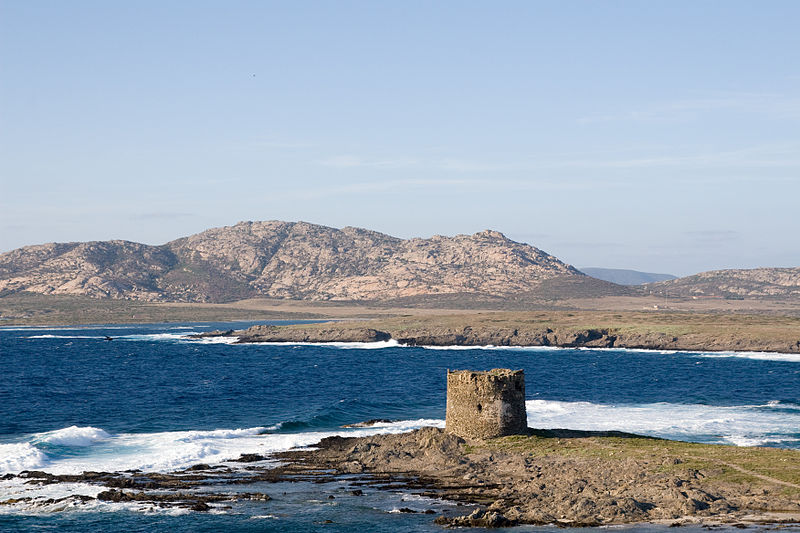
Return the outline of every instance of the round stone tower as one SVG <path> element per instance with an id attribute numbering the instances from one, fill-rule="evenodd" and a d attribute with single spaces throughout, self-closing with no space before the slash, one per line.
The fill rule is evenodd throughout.
<path id="1" fill-rule="evenodd" d="M 527 433 L 527 418 L 525 406 L 524 370 L 494 369 L 489 371 L 447 371 L 446 430 L 461 437 L 485 439 L 507 435 Z"/>

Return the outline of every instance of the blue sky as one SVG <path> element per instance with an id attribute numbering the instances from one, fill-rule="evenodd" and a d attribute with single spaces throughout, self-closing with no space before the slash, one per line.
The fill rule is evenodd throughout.
<path id="1" fill-rule="evenodd" d="M 158 244 L 192 233 L 242 220 L 302 220 L 332 226 L 361 226 L 403 237 L 471 233 L 490 227 L 545 250 L 576 266 L 602 266 L 684 274 L 710 269 L 800 265 L 798 200 L 800 183 L 800 2 L 677 1 L 673 2 L 427 2 L 113 2 L 0 1 L 0 251 L 42 242 L 122 239 Z"/>

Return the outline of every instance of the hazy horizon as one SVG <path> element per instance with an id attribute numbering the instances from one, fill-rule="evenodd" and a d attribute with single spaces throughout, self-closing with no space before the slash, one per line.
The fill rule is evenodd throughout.
<path id="1" fill-rule="evenodd" d="M 797 2 L 570 2 L 438 3 L 304 2 L 163 3 L 145 0 L 134 5 L 96 2 L 36 3 L 0 1 L 0 252 L 40 243 L 118 239 L 157 244 L 242 220 L 301 220 L 333 227 L 358 226 L 404 238 L 464 234 L 493 229 L 539 248 L 570 264 L 684 275 L 713 269 L 800 266 L 797 207 L 800 190 L 800 36 L 796 29 L 800 6 Z"/>

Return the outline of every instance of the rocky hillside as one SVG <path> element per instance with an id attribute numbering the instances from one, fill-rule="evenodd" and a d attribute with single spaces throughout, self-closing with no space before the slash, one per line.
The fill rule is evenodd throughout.
<path id="1" fill-rule="evenodd" d="M 153 301 L 230 301 L 253 296 L 318 300 L 380 300 L 442 294 L 481 294 L 497 296 L 535 292 L 538 285 L 547 280 L 586 278 L 581 272 L 534 247 L 509 240 L 499 232 L 488 230 L 476 234 L 406 240 L 363 229 L 349 227 L 337 229 L 301 222 L 242 222 L 231 227 L 216 228 L 155 247 L 126 241 L 52 244 L 25 247 L 0 255 L 0 295 L 23 291 L 50 294 L 68 294 Z"/>
<path id="2" fill-rule="evenodd" d="M 782 299 L 800 297 L 800 268 L 758 268 L 756 269 L 741 269 L 721 270 L 705 272 L 673 280 L 647 284 L 644 289 L 660 294 L 666 291 L 668 295 L 676 297 L 711 297 L 734 298 L 777 298 Z"/>

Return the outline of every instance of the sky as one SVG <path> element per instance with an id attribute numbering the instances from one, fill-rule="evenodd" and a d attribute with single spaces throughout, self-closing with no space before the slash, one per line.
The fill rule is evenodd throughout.
<path id="1" fill-rule="evenodd" d="M 0 0 L 0 252 L 38 243 L 119 239 L 155 244 L 244 220 L 300 220 L 336 227 L 361 226 L 404 238 L 473 233 L 490 228 L 542 249 L 577 267 L 597 266 L 686 275 L 710 269 L 800 265 L 800 2 L 792 1 L 486 1 L 285 1 L 163 1 Z"/>

